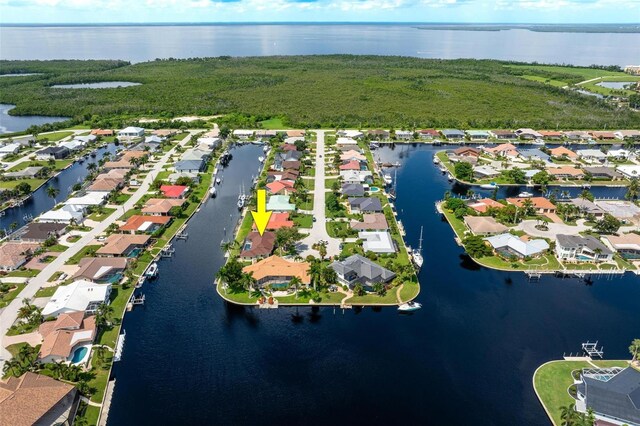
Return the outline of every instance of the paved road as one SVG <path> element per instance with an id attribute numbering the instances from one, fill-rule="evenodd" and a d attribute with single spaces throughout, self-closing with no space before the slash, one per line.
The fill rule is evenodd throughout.
<path id="1" fill-rule="evenodd" d="M 325 146 L 324 131 L 318 129 L 317 134 L 315 165 L 316 163 L 315 180 L 315 184 L 313 193 L 314 199 L 314 205 L 312 215 L 316 220 L 313 224 L 308 236 L 303 239 L 300 246 L 302 258 L 311 255 L 317 256 L 318 252 L 312 249 L 311 246 L 321 240 L 327 241 L 327 256 L 333 256 L 340 253 L 339 245 L 340 241 L 329 236 L 326 230 L 325 199 L 326 195 L 325 188 L 325 169 L 324 165 L 325 155 Z"/>
<path id="2" fill-rule="evenodd" d="M 71 257 L 79 252 L 97 236 L 103 232 L 126 211 L 133 208 L 138 201 L 146 194 L 155 178 L 174 152 L 175 147 L 163 156 L 153 167 L 135 193 L 119 208 L 110 216 L 100 223 L 64 252 L 40 272 L 36 277 L 32 278 L 22 291 L 0 314 L 0 334 L 2 342 L 0 346 L 0 372 L 5 361 L 11 357 L 10 353 L 5 349 L 5 336 L 8 330 L 16 320 L 18 311 L 24 298 L 32 298 L 40 288 L 48 282 L 49 278 L 65 264 Z M 183 146 L 190 141 L 190 136 L 200 131 L 191 131 L 178 145 Z"/>
<path id="3" fill-rule="evenodd" d="M 30 161 L 30 157 L 35 153 L 31 152 L 11 162 L 0 162 L 5 165 L 6 165 L 5 170 L 8 170 L 23 162 Z M 73 134 L 62 139 L 56 142 L 56 144 L 64 141 L 69 140 L 79 134 L 86 132 L 88 130 L 73 130 Z M 51 133 L 56 133 L 57 131 L 53 132 L 48 132 L 40 134 L 45 136 Z"/>

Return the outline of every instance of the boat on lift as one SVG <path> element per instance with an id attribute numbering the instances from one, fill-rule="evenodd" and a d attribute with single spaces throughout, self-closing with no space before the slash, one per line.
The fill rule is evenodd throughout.
<path id="1" fill-rule="evenodd" d="M 371 149 L 375 149 L 379 148 L 379 144 L 374 142 L 372 142 L 369 144 L 369 148 Z"/>
<path id="2" fill-rule="evenodd" d="M 216 178 L 215 184 L 216 183 L 217 185 L 221 184 L 221 180 L 220 178 Z"/>
<path id="3" fill-rule="evenodd" d="M 485 189 L 490 189 L 490 190 L 494 189 L 498 189 L 500 187 L 494 182 L 492 182 L 488 184 L 484 184 L 480 185 L 480 188 Z"/>
<path id="4" fill-rule="evenodd" d="M 412 257 L 418 271 L 421 269 L 423 262 L 423 257 L 421 251 L 422 251 L 423 233 L 423 228 L 421 225 L 421 229 L 419 241 L 419 245 L 418 249 L 413 249 L 412 252 Z"/>
<path id="5" fill-rule="evenodd" d="M 388 174 L 383 174 L 383 178 L 384 182 L 388 185 L 392 184 L 393 180 L 391 176 Z"/>
<path id="6" fill-rule="evenodd" d="M 449 182 L 453 181 L 454 179 L 453 175 L 451 173 L 447 173 L 447 178 Z"/>
<path id="7" fill-rule="evenodd" d="M 411 312 L 419 310 L 422 306 L 420 303 L 411 301 L 406 303 L 405 303 L 398 306 L 398 311 L 403 312 Z"/>
<path id="8" fill-rule="evenodd" d="M 149 278 L 153 278 L 157 277 L 158 273 L 158 264 L 155 262 L 153 262 L 149 267 L 145 273 L 145 276 Z"/>
<path id="9" fill-rule="evenodd" d="M 216 197 L 217 193 L 216 188 L 213 186 L 211 186 L 209 191 L 210 195 L 212 198 Z"/>
<path id="10" fill-rule="evenodd" d="M 265 157 L 261 156 L 259 156 L 258 159 L 260 163 L 263 163 L 265 161 Z"/>
<path id="11" fill-rule="evenodd" d="M 540 146 L 544 146 L 545 144 L 545 143 L 543 139 L 538 138 L 531 142 L 534 145 Z"/>
<path id="12" fill-rule="evenodd" d="M 241 199 L 239 199 L 237 203 L 237 206 L 239 210 L 243 210 L 242 209 L 244 206 L 244 201 Z"/>
<path id="13" fill-rule="evenodd" d="M 433 163 L 437 165 L 438 163 L 439 165 L 440 161 L 435 155 L 433 158 Z"/>
<path id="14" fill-rule="evenodd" d="M 263 152 L 267 153 L 270 149 L 269 145 L 267 144 L 265 144 L 263 148 Z"/>
<path id="15" fill-rule="evenodd" d="M 518 194 L 518 197 L 521 198 L 529 198 L 533 197 L 534 194 L 525 191 Z"/>

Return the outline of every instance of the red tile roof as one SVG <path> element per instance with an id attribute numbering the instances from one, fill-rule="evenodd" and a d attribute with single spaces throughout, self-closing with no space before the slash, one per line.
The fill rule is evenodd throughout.
<path id="1" fill-rule="evenodd" d="M 135 231 L 139 229 L 143 224 L 148 223 L 152 223 L 162 225 L 166 225 L 172 218 L 169 216 L 161 216 L 139 215 L 134 215 L 127 220 L 126 224 L 120 227 L 120 230 L 125 231 Z"/>
<path id="2" fill-rule="evenodd" d="M 189 187 L 180 185 L 161 185 L 160 190 L 166 197 L 173 198 L 180 198 L 188 191 Z"/>

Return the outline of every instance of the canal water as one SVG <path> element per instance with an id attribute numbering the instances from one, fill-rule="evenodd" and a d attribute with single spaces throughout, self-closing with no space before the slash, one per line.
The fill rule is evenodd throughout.
<path id="1" fill-rule="evenodd" d="M 15 222 L 18 223 L 19 227 L 28 222 L 42 213 L 49 210 L 54 207 L 54 199 L 48 196 L 46 192 L 48 187 L 52 186 L 60 191 L 55 200 L 59 202 L 66 200 L 74 184 L 82 182 L 88 174 L 87 166 L 92 163 L 96 163 L 103 157 L 106 152 L 113 154 L 116 152 L 116 144 L 109 144 L 96 150 L 96 156 L 87 158 L 83 163 L 76 162 L 68 168 L 62 171 L 38 189 L 20 206 L 9 208 L 4 211 L 4 215 L 0 217 L 0 229 L 9 230 L 11 224 Z"/>
<path id="2" fill-rule="evenodd" d="M 589 285 L 575 279 L 544 277 L 535 284 L 519 273 L 503 273 L 481 268 L 467 258 L 454 241 L 452 229 L 435 213 L 434 202 L 452 187 L 433 164 L 433 147 L 380 149 L 383 162 L 399 159 L 404 165 L 398 169 L 397 206 L 411 245 L 417 246 L 420 229 L 424 225 L 424 265 L 420 274 L 422 310 L 412 315 L 399 315 L 394 308 L 378 309 L 286 308 L 263 310 L 228 305 L 217 296 L 212 279 L 224 262 L 218 243 L 227 238 L 237 219 L 236 197 L 243 182 L 246 188 L 258 164 L 259 147 L 248 146 L 235 149 L 217 198 L 209 200 L 188 225 L 189 240 L 176 242 L 174 258 L 160 262 L 159 280 L 145 285 L 146 305 L 126 315 L 124 325 L 127 335 L 122 361 L 114 365 L 116 383 L 108 425 L 271 425 L 292 424 L 319 425 L 402 424 L 439 425 L 550 425 L 531 388 L 532 373 L 542 363 L 579 349 L 582 341 L 599 339 L 608 358 L 628 358 L 627 345 L 640 331 L 640 283 L 637 277 L 597 278 Z"/>

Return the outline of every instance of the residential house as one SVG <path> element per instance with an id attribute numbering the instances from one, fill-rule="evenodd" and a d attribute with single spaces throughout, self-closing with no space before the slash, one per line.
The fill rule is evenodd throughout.
<path id="1" fill-rule="evenodd" d="M 485 141 L 489 139 L 491 135 L 488 131 L 478 130 L 467 130 L 466 133 L 467 137 L 472 141 Z"/>
<path id="2" fill-rule="evenodd" d="M 583 215 L 593 215 L 596 219 L 600 219 L 605 216 L 605 211 L 599 207 L 593 202 L 587 199 L 579 198 L 574 198 L 567 201 L 571 204 L 579 208 Z"/>
<path id="3" fill-rule="evenodd" d="M 336 272 L 338 278 L 338 282 L 351 288 L 358 284 L 362 285 L 367 291 L 373 291 L 375 284 L 386 284 L 393 280 L 396 276 L 396 274 L 361 255 L 355 254 L 341 261 L 335 261 L 328 266 Z"/>
<path id="4" fill-rule="evenodd" d="M 109 137 L 114 136 L 114 131 L 109 129 L 94 129 L 92 130 L 91 130 L 90 134 L 93 135 L 105 137 Z"/>
<path id="5" fill-rule="evenodd" d="M 477 166 L 473 168 L 474 177 L 480 179 L 492 178 L 500 175 L 500 172 L 491 166 Z"/>
<path id="6" fill-rule="evenodd" d="M 160 190 L 165 197 L 175 199 L 181 199 L 185 198 L 189 190 L 189 186 L 179 185 L 161 185 Z"/>
<path id="7" fill-rule="evenodd" d="M 363 241 L 363 249 L 365 253 L 369 251 L 375 253 L 396 253 L 396 247 L 391 235 L 388 231 L 360 231 L 357 238 Z"/>
<path id="8" fill-rule="evenodd" d="M 10 154 L 14 154 L 18 153 L 21 147 L 22 146 L 18 143 L 13 142 L 15 143 L 9 143 L 4 145 L 0 147 L 0 155 L 3 156 Z"/>
<path id="9" fill-rule="evenodd" d="M 294 138 L 292 137 L 299 138 L 304 138 L 306 133 L 306 131 L 304 130 L 287 130 L 286 133 L 287 137 Z"/>
<path id="10" fill-rule="evenodd" d="M 495 157 L 499 156 L 504 157 L 509 157 L 516 158 L 519 154 L 516 148 L 516 146 L 510 143 L 504 143 L 498 145 L 494 147 L 487 147 L 483 148 L 484 152 L 490 155 Z"/>
<path id="11" fill-rule="evenodd" d="M 194 172 L 191 172 L 181 171 L 179 172 L 175 172 L 170 174 L 166 179 L 169 183 L 174 184 L 180 179 L 182 178 L 186 178 L 188 179 L 192 182 L 196 184 L 200 183 L 200 177 L 198 173 Z"/>
<path id="12" fill-rule="evenodd" d="M 163 216 L 170 215 L 171 210 L 175 207 L 179 207 L 183 205 L 185 201 L 184 199 L 172 199 L 156 198 L 152 198 L 147 200 L 140 212 L 146 215 L 159 216 Z"/>
<path id="13" fill-rule="evenodd" d="M 459 157 L 471 157 L 478 158 L 480 155 L 480 150 L 476 148 L 465 146 L 453 150 L 453 154 Z"/>
<path id="14" fill-rule="evenodd" d="M 294 222 L 289 219 L 289 212 L 272 212 L 268 223 L 266 227 L 267 230 L 276 230 L 282 228 L 288 228 L 294 226 Z M 253 229 L 256 229 L 254 222 Z"/>
<path id="15" fill-rule="evenodd" d="M 340 171 L 341 170 L 362 170 L 363 166 L 361 162 L 356 160 L 352 160 L 344 163 L 339 166 Z M 366 170 L 366 165 L 365 168 Z"/>
<path id="16" fill-rule="evenodd" d="M 480 213 L 485 213 L 491 208 L 497 209 L 504 208 L 505 205 L 494 200 L 489 198 L 482 199 L 476 200 L 470 202 L 467 206 Z"/>
<path id="17" fill-rule="evenodd" d="M 36 160 L 47 161 L 51 159 L 57 160 L 66 158 L 70 155 L 70 151 L 68 148 L 61 146 L 50 146 L 35 152 Z"/>
<path id="18" fill-rule="evenodd" d="M 609 150 L 606 154 L 609 159 L 611 159 L 619 161 L 624 161 L 628 159 L 631 155 L 630 151 L 623 149 L 611 149 L 613 150 Z"/>
<path id="19" fill-rule="evenodd" d="M 360 171 L 352 170 L 347 170 L 343 171 L 340 171 L 340 175 L 342 179 L 343 183 L 358 183 L 362 184 L 366 183 L 369 184 L 373 183 L 373 179 L 371 171 L 365 170 L 358 170 Z"/>
<path id="20" fill-rule="evenodd" d="M 79 392 L 75 386 L 59 381 L 47 376 L 28 372 L 17 378 L 11 376 L 5 381 L 0 381 L 0 418 L 3 424 L 13 426 L 54 425 L 72 425 L 79 402 Z"/>
<path id="21" fill-rule="evenodd" d="M 67 226 L 66 224 L 56 223 L 30 222 L 22 228 L 17 236 L 20 240 L 24 242 L 41 243 L 52 237 L 57 239 L 59 236 L 63 235 Z"/>
<path id="22" fill-rule="evenodd" d="M 614 132 L 614 134 L 617 138 L 621 140 L 630 139 L 634 140 L 635 139 L 640 139 L 640 130 L 622 130 Z"/>
<path id="23" fill-rule="evenodd" d="M 274 251 L 276 233 L 265 231 L 262 235 L 258 232 L 254 231 L 248 234 L 244 241 L 240 255 L 241 260 L 246 261 L 251 261 L 268 257 Z"/>
<path id="24" fill-rule="evenodd" d="M 21 267 L 35 250 L 39 248 L 40 244 L 29 242 L 17 242 L 9 241 L 0 245 L 0 271 L 12 271 Z"/>
<path id="25" fill-rule="evenodd" d="M 373 130 L 369 130 L 366 132 L 368 136 L 374 139 L 384 140 L 389 138 L 390 136 L 390 132 L 386 130 L 380 129 L 375 129 Z"/>
<path id="26" fill-rule="evenodd" d="M 526 240 L 509 233 L 505 233 L 484 238 L 492 247 L 492 248 L 505 257 L 515 256 L 519 258 L 530 257 L 534 257 L 542 255 L 545 251 L 549 249 L 549 245 L 545 240 L 541 239 Z"/>
<path id="27" fill-rule="evenodd" d="M 615 200 L 596 200 L 595 204 L 602 209 L 616 218 L 626 223 L 640 224 L 640 208 L 631 201 Z"/>
<path id="28" fill-rule="evenodd" d="M 352 147 L 357 147 L 357 142 L 355 139 L 346 137 L 338 137 L 336 141 L 336 144 L 340 150 L 345 148 L 352 149 Z"/>
<path id="29" fill-rule="evenodd" d="M 601 151 L 597 149 L 584 149 L 578 150 L 576 152 L 579 158 L 587 162 L 595 163 L 596 162 L 602 163 L 606 161 L 607 155 Z"/>
<path id="30" fill-rule="evenodd" d="M 99 305 L 103 304 L 108 304 L 112 288 L 111 284 L 98 284 L 85 280 L 78 280 L 67 285 L 58 287 L 43 309 L 42 314 L 45 318 L 52 316 L 57 318 L 61 314 L 75 312 L 85 312 L 89 314 L 95 313 Z"/>
<path id="31" fill-rule="evenodd" d="M 616 139 L 616 134 L 615 136 L 614 132 L 608 131 L 593 131 L 589 132 L 592 137 L 597 140 L 612 140 Z"/>
<path id="32" fill-rule="evenodd" d="M 233 136 L 237 138 L 242 140 L 246 140 L 254 136 L 254 131 L 252 130 L 247 130 L 237 129 L 232 132 Z"/>
<path id="33" fill-rule="evenodd" d="M 563 166 L 561 167 L 551 167 L 546 170 L 548 174 L 558 179 L 583 179 L 585 175 L 582 170 L 572 166 Z"/>
<path id="34" fill-rule="evenodd" d="M 408 130 L 397 130 L 396 129 L 395 134 L 396 139 L 403 140 L 412 140 L 413 138 L 413 132 Z"/>
<path id="35" fill-rule="evenodd" d="M 508 140 L 513 140 L 518 139 L 518 135 L 516 135 L 513 131 L 507 130 L 494 130 L 490 131 L 490 133 L 493 137 L 497 139 Z"/>
<path id="36" fill-rule="evenodd" d="M 550 156 L 539 149 L 535 148 L 533 149 L 522 149 L 518 150 L 520 156 L 526 160 L 531 161 L 541 161 L 546 162 L 550 161 Z"/>
<path id="37" fill-rule="evenodd" d="M 556 237 L 555 252 L 558 259 L 564 261 L 576 262 L 580 261 L 593 262 L 602 262 L 611 261 L 613 257 L 613 251 L 597 239 L 590 235 L 585 237 L 578 235 L 572 235 L 558 234 Z"/>
<path id="38" fill-rule="evenodd" d="M 209 149 L 213 150 L 221 144 L 221 139 L 218 137 L 201 137 L 197 140 L 199 148 L 200 147 L 204 147 L 205 146 Z"/>
<path id="39" fill-rule="evenodd" d="M 95 135 L 90 135 L 92 134 L 88 135 L 74 136 L 73 141 L 76 141 L 81 143 L 83 147 L 87 145 L 96 141 L 97 141 L 97 136 Z"/>
<path id="40" fill-rule="evenodd" d="M 622 257 L 628 260 L 640 260 L 640 234 L 634 233 L 626 233 L 628 234 L 614 235 L 609 235 L 603 236 L 603 238 L 613 250 L 617 251 Z"/>
<path id="41" fill-rule="evenodd" d="M 591 175 L 594 179 L 615 180 L 619 180 L 623 178 L 622 174 L 617 171 L 612 167 L 600 166 L 596 166 L 594 167 L 584 167 L 583 170 L 586 173 Z"/>
<path id="42" fill-rule="evenodd" d="M 283 195 L 290 195 L 296 191 L 294 187 L 295 182 L 290 180 L 279 180 L 272 182 L 265 185 L 268 193 L 272 195 L 280 194 Z"/>
<path id="43" fill-rule="evenodd" d="M 540 136 L 546 140 L 558 141 L 563 139 L 564 137 L 564 133 L 559 131 L 540 131 L 539 130 Z"/>
<path id="44" fill-rule="evenodd" d="M 85 210 L 89 207 L 93 207 L 103 205 L 108 197 L 108 193 L 102 192 L 90 192 L 86 192 L 84 196 L 74 197 L 70 198 L 62 204 L 70 206 L 77 210 L 83 209 Z"/>
<path id="45" fill-rule="evenodd" d="M 439 137 L 440 135 L 438 131 L 434 129 L 423 129 L 418 131 L 419 138 L 427 140 L 430 140 Z"/>
<path id="46" fill-rule="evenodd" d="M 130 170 L 136 167 L 134 166 L 135 160 L 143 157 L 148 154 L 142 151 L 126 151 L 121 157 L 113 161 L 109 161 L 104 164 L 103 168 L 108 171 L 116 169 Z"/>
<path id="47" fill-rule="evenodd" d="M 104 192 L 109 193 L 122 187 L 124 183 L 124 179 L 118 179 L 106 177 L 102 177 L 98 176 L 91 185 L 87 187 L 87 190 L 93 192 Z"/>
<path id="48" fill-rule="evenodd" d="M 640 165 L 620 165 L 616 167 L 617 171 L 629 179 L 636 178 L 640 177 Z"/>
<path id="49" fill-rule="evenodd" d="M 561 146 L 559 147 L 553 148 L 549 150 L 551 154 L 551 156 L 558 158 L 577 159 L 578 155 L 573 151 L 565 147 Z"/>
<path id="50" fill-rule="evenodd" d="M 71 140 L 73 141 L 69 141 L 61 142 L 57 145 L 61 147 L 67 148 L 70 152 L 79 151 L 83 149 L 85 145 L 81 142 L 76 140 Z"/>
<path id="51" fill-rule="evenodd" d="M 382 212 L 382 207 L 380 199 L 376 197 L 356 197 L 348 199 L 350 207 L 352 213 L 378 212 Z"/>
<path id="52" fill-rule="evenodd" d="M 282 166 L 284 170 L 299 170 L 301 167 L 301 162 L 296 160 L 286 160 L 282 162 Z"/>
<path id="53" fill-rule="evenodd" d="M 507 227 L 496 221 L 493 217 L 489 216 L 465 216 L 463 219 L 465 224 L 470 231 L 475 235 L 491 235 L 503 233 L 508 231 L 508 227 Z"/>
<path id="54" fill-rule="evenodd" d="M 550 213 L 552 214 L 556 212 L 556 206 L 552 203 L 547 198 L 543 197 L 533 197 L 529 198 L 507 198 L 506 200 L 508 204 L 512 204 L 521 209 L 527 200 L 531 201 L 532 204 L 537 214 L 545 214 Z"/>
<path id="55" fill-rule="evenodd" d="M 356 130 L 340 130 L 338 131 L 337 132 L 337 136 L 346 138 L 355 139 L 361 138 L 364 134 L 360 131 Z"/>
<path id="56" fill-rule="evenodd" d="M 109 283 L 115 284 L 120 281 L 127 266 L 128 258 L 112 257 L 88 257 L 80 260 L 78 269 L 73 276 L 74 279 L 82 279 L 102 284 Z"/>
<path id="57" fill-rule="evenodd" d="M 56 210 L 51 210 L 44 213 L 37 218 L 41 222 L 60 223 L 69 224 L 74 223 L 79 224 L 83 221 L 84 217 L 84 208 L 80 208 L 76 206 L 68 205 L 63 205 L 62 207 Z"/>
<path id="58" fill-rule="evenodd" d="M 172 137 L 178 133 L 178 130 L 174 129 L 158 129 L 151 131 L 152 135 L 162 138 Z"/>
<path id="59" fill-rule="evenodd" d="M 266 210 L 273 211 L 281 211 L 279 212 L 288 211 L 293 211 L 296 209 L 295 205 L 289 202 L 289 196 L 285 195 L 273 195 L 269 197 L 266 207 Z"/>
<path id="60" fill-rule="evenodd" d="M 216 138 L 220 137 L 220 132 L 219 128 L 215 128 L 203 134 L 203 137 L 208 138 Z"/>
<path id="61" fill-rule="evenodd" d="M 528 140 L 537 139 L 542 137 L 542 134 L 532 129 L 528 128 L 522 128 L 515 130 L 515 134 L 521 139 Z"/>
<path id="62" fill-rule="evenodd" d="M 186 151 L 182 155 L 180 159 L 186 161 L 190 160 L 194 160 L 206 162 L 210 158 L 212 150 L 203 150 L 195 148 Z"/>
<path id="63" fill-rule="evenodd" d="M 84 317 L 85 313 L 83 311 L 60 314 L 57 319 L 53 321 L 47 321 L 40 325 L 38 331 L 43 339 L 39 352 L 38 358 L 40 362 L 44 364 L 48 363 L 69 362 L 73 360 L 75 352 L 82 347 L 86 347 L 88 349 L 85 356 L 82 360 L 74 362 L 77 364 L 88 359 L 91 344 L 92 344 L 96 335 L 96 331 L 95 316 Z"/>
<path id="64" fill-rule="evenodd" d="M 117 234 L 112 234 L 107 239 L 105 245 L 100 248 L 96 251 L 96 255 L 107 256 L 118 256 L 135 257 L 139 251 L 143 250 L 151 237 L 147 235 Z"/>
<path id="65" fill-rule="evenodd" d="M 440 131 L 444 137 L 448 140 L 463 140 L 465 137 L 465 133 L 462 131 L 458 129 L 442 129 Z"/>
<path id="66" fill-rule="evenodd" d="M 277 136 L 277 132 L 274 130 L 257 130 L 254 135 L 258 138 L 263 138 L 268 139 Z"/>
<path id="67" fill-rule="evenodd" d="M 343 161 L 349 161 L 353 160 L 362 161 L 366 161 L 366 156 L 356 150 L 350 149 L 340 155 L 340 160 Z"/>
<path id="68" fill-rule="evenodd" d="M 598 371 L 593 369 L 583 370 L 581 377 L 581 383 L 576 384 L 577 392 L 576 410 L 582 413 L 586 413 L 588 409 L 593 411 L 597 425 L 607 426 L 612 425 L 640 425 L 640 372 L 632 367 L 627 368 L 613 372 L 609 370 Z"/>
<path id="69" fill-rule="evenodd" d="M 43 167 L 37 166 L 30 166 L 32 167 L 27 167 L 21 170 L 13 172 L 6 172 L 3 176 L 10 179 L 32 179 L 37 177 L 39 173 L 43 170 Z"/>
<path id="70" fill-rule="evenodd" d="M 156 152 L 160 149 L 161 143 L 162 142 L 156 142 L 148 141 L 144 141 L 139 143 L 127 149 L 130 151 L 147 152 L 152 153 Z"/>
<path id="71" fill-rule="evenodd" d="M 167 226 L 171 222 L 172 218 L 171 216 L 160 216 L 132 215 L 124 225 L 120 226 L 120 231 L 127 232 L 134 234 L 137 232 L 151 234 Z"/>
<path id="72" fill-rule="evenodd" d="M 341 191 L 343 195 L 350 197 L 360 197 L 364 196 L 365 192 L 364 186 L 359 183 L 347 183 L 342 185 Z"/>
<path id="73" fill-rule="evenodd" d="M 274 255 L 243 268 L 243 273 L 251 273 L 258 286 L 263 287 L 271 284 L 282 285 L 290 282 L 293 277 L 298 277 L 303 285 L 308 285 L 312 282 L 309 273 L 309 263 L 305 262 L 299 262 L 289 261 Z"/>
<path id="74" fill-rule="evenodd" d="M 583 131 L 565 131 L 567 132 L 563 132 L 563 133 L 567 139 L 574 141 L 587 140 L 591 139 L 591 135 L 587 132 Z"/>
<path id="75" fill-rule="evenodd" d="M 182 160 L 178 161 L 174 164 L 174 168 L 177 172 L 198 173 L 203 171 L 206 167 L 206 163 L 202 160 L 197 160 Z"/>
<path id="76" fill-rule="evenodd" d="M 388 223 L 384 214 L 382 213 L 364 213 L 362 221 L 352 220 L 350 224 L 350 227 L 355 230 L 364 231 L 381 231 L 389 229 Z"/>
<path id="77" fill-rule="evenodd" d="M 123 129 L 118 132 L 118 137 L 121 138 L 131 138 L 144 137 L 145 132 L 145 128 L 130 126 Z"/>

